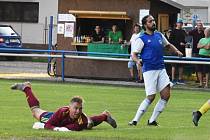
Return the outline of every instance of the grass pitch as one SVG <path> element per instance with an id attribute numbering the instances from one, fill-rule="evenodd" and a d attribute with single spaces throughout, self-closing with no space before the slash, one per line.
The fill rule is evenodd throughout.
<path id="1" fill-rule="evenodd" d="M 90 85 L 85 85 L 66 83 L 66 84 L 42 82 L 32 82 L 33 90 L 39 99 L 42 108 L 50 111 L 54 111 L 61 106 L 67 105 L 71 97 L 75 95 L 80 95 L 85 99 L 84 112 L 88 115 L 95 115 L 101 113 L 106 109 L 109 110 L 116 119 L 118 123 L 118 129 L 112 129 L 108 124 L 104 123 L 96 127 L 92 130 L 87 130 L 79 132 L 55 132 L 47 130 L 36 130 L 32 129 L 32 125 L 36 120 L 32 118 L 31 113 L 26 102 L 25 95 L 19 91 L 11 91 L 9 86 L 15 82 L 22 82 L 24 81 L 4 80 L 0 80 L 0 139 L 16 139 L 20 140 L 25 139 L 56 139 L 85 140 L 100 140 L 104 139 L 109 140 L 128 140 L 130 139 L 139 140 L 143 139 L 146 140 L 205 140 L 210 139 L 210 117 L 208 112 L 201 118 L 199 127 L 194 127 L 191 120 L 192 118 L 191 114 L 194 109 L 198 109 L 208 99 L 210 94 L 207 92 L 180 90 L 173 90 L 172 95 L 167 107 L 158 120 L 160 127 L 150 127 L 146 125 L 149 118 L 153 110 L 155 103 L 158 101 L 159 95 L 156 99 L 137 126 L 133 127 L 127 125 L 129 121 L 133 118 L 139 104 L 145 97 L 144 89 L 139 88 L 121 87 Z"/>

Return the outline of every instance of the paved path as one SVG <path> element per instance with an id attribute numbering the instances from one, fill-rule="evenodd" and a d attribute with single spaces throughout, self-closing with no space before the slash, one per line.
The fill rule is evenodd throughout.
<path id="1" fill-rule="evenodd" d="M 0 73 L 37 73 L 35 74 L 43 73 L 47 73 L 47 63 L 32 62 L 18 61 L 0 61 Z"/>

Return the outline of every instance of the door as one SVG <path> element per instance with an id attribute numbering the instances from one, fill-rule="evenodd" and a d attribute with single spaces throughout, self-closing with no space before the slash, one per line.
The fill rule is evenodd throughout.
<path id="1" fill-rule="evenodd" d="M 168 30 L 169 26 L 169 15 L 167 14 L 158 14 L 158 31 L 163 32 L 165 31 L 163 30 Z"/>

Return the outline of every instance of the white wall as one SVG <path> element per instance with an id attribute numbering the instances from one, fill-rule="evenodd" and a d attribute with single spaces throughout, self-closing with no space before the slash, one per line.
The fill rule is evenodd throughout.
<path id="1" fill-rule="evenodd" d="M 204 7 L 206 6 L 207 8 L 208 2 L 210 0 L 172 0 L 184 6 L 189 6 L 187 7 L 191 6 Z"/>
<path id="2" fill-rule="evenodd" d="M 38 23 L 24 23 L 6 22 L 0 22 L 0 24 L 7 24 L 12 25 L 15 30 L 22 36 L 22 42 L 25 43 L 40 44 L 44 44 L 46 41 L 48 44 L 48 30 L 47 31 L 47 36 L 45 36 L 45 18 L 47 18 L 47 23 L 48 25 L 49 23 L 50 16 L 53 16 L 54 18 L 54 24 L 57 25 L 57 21 L 58 5 L 58 0 L 0 0 L 3 1 L 7 1 L 32 2 L 39 2 L 39 19 Z M 54 28 L 53 41 L 53 43 L 54 45 L 57 39 L 56 28 Z M 47 38 L 47 39 L 45 42 L 45 38 Z M 48 28 L 48 26 L 47 24 L 47 30 Z"/>
<path id="3" fill-rule="evenodd" d="M 206 8 L 202 9 L 196 8 L 190 8 L 189 11 L 185 10 L 182 10 L 181 13 L 181 18 L 185 19 L 183 20 L 185 21 L 183 22 L 192 23 L 192 19 L 193 15 L 197 15 L 200 20 L 205 23 L 208 23 L 208 9 Z"/>
<path id="4" fill-rule="evenodd" d="M 196 9 L 192 8 L 191 10 L 190 8 L 191 13 L 195 14 L 193 15 L 198 15 L 198 20 L 199 18 L 202 22 L 207 23 L 208 23 L 208 17 L 207 19 L 208 15 L 208 9 L 207 8 L 205 9 Z"/>
<path id="5" fill-rule="evenodd" d="M 181 15 L 181 17 L 186 19 L 186 21 L 191 21 L 193 15 L 198 15 L 199 19 L 200 19 L 205 23 L 210 23 L 210 0 L 173 0 L 173 1 L 178 3 L 191 9 L 189 10 L 191 11 L 186 11 L 182 10 Z M 185 14 L 188 13 L 187 15 Z M 190 15 L 191 17 L 189 17 Z"/>
<path id="6" fill-rule="evenodd" d="M 210 0 L 208 2 L 208 23 L 210 23 Z"/>

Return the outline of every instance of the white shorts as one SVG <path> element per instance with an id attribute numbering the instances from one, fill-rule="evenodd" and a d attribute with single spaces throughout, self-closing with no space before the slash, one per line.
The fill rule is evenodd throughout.
<path id="1" fill-rule="evenodd" d="M 144 72 L 143 75 L 145 85 L 145 89 L 147 97 L 149 95 L 157 94 L 155 93 L 162 91 L 169 83 L 170 85 L 170 80 L 165 69 L 161 69 L 163 70 L 153 70 Z"/>
<path id="2" fill-rule="evenodd" d="M 129 69 L 133 68 L 136 64 L 134 61 L 130 60 L 128 62 L 128 67 Z"/>

